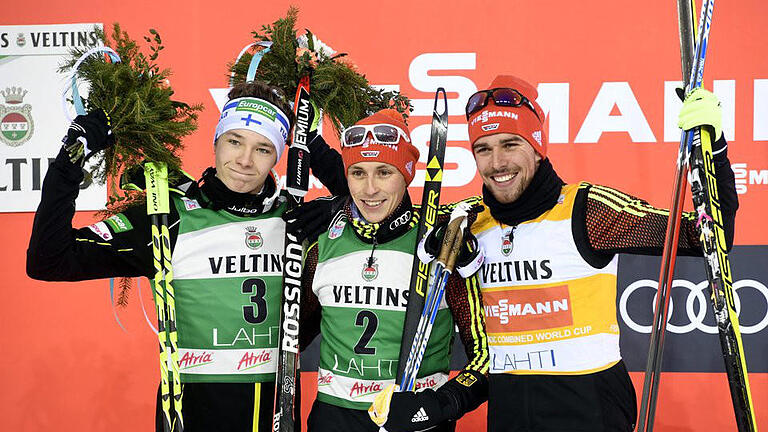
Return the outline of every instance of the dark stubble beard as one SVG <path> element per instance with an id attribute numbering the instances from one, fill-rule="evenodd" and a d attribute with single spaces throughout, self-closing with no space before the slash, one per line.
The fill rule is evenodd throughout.
<path id="1" fill-rule="evenodd" d="M 505 194 L 505 196 L 499 196 L 499 193 L 496 188 L 491 186 L 486 183 L 486 187 L 493 192 L 495 199 L 503 204 L 508 204 L 516 201 L 529 186 L 539 166 L 540 161 L 536 160 L 533 171 L 527 174 L 527 177 L 523 178 L 516 178 L 513 180 L 517 183 L 515 188 L 511 194 Z M 523 172 L 518 172 L 517 177 L 523 176 Z M 511 199 L 507 198 L 511 195 Z M 494 173 L 490 175 L 496 175 Z"/>

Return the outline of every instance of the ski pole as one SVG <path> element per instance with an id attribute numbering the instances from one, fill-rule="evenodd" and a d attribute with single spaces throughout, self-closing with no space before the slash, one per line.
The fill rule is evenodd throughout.
<path id="1" fill-rule="evenodd" d="M 690 145 L 690 135 L 683 132 L 678 150 L 676 174 L 673 189 L 673 196 L 669 213 L 661 266 L 647 362 L 637 428 L 637 432 L 652 431 L 662 363 L 665 332 L 667 322 L 670 294 L 673 281 L 683 203 L 685 198 L 685 186 L 687 179 Z M 698 66 L 698 60 L 692 65 L 693 54 L 682 51 L 687 47 L 694 46 L 690 42 L 694 37 L 693 31 L 695 6 L 692 0 L 678 0 L 679 23 L 681 42 L 681 63 L 691 68 L 682 72 L 686 87 L 691 85 L 689 78 Z M 704 4 L 697 34 L 701 34 L 704 29 L 703 23 L 707 0 Z M 692 59 L 686 62 L 686 57 Z"/>
<path id="2" fill-rule="evenodd" d="M 421 361 L 419 357 L 423 356 L 423 352 L 425 347 L 424 340 L 426 333 L 426 329 L 429 323 L 429 318 L 439 292 L 443 274 L 453 242 L 455 238 L 461 221 L 453 221 L 446 229 L 438 258 L 433 265 L 432 279 L 418 324 L 407 362 L 406 361 L 405 371 L 400 386 L 401 391 L 412 391 Z"/>
<path id="3" fill-rule="evenodd" d="M 426 349 L 438 309 L 443 296 L 446 284 L 455 264 L 463 239 L 463 232 L 467 225 L 467 216 L 471 205 L 462 202 L 457 205 L 452 212 L 451 219 L 446 229 L 438 258 L 434 265 L 435 269 L 432 286 L 429 291 L 427 301 L 421 313 L 417 329 L 406 364 L 403 379 L 400 384 L 401 391 L 412 391 L 415 386 L 415 382 L 418 375 L 418 371 Z"/>

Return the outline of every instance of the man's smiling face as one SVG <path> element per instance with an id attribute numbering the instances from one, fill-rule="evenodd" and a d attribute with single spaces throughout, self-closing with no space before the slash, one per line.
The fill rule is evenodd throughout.
<path id="1" fill-rule="evenodd" d="M 532 146 L 520 135 L 508 133 L 501 133 L 482 137 L 473 142 L 472 149 L 478 169 L 484 184 L 499 202 L 505 204 L 513 202 L 520 196 L 530 183 L 541 160 L 539 154 L 535 152 Z"/>

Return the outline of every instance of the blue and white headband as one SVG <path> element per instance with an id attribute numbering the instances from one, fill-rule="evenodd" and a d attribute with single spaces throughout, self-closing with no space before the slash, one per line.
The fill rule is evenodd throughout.
<path id="1" fill-rule="evenodd" d="M 279 160 L 285 148 L 289 130 L 289 124 L 287 116 L 276 106 L 265 100 L 253 97 L 243 97 L 229 100 L 223 108 L 216 130 L 214 142 L 223 134 L 234 129 L 246 129 L 261 134 L 272 142 L 277 152 L 277 160 Z"/>

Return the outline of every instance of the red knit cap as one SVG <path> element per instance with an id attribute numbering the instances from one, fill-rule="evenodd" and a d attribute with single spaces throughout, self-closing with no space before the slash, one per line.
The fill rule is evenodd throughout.
<path id="1" fill-rule="evenodd" d="M 380 162 L 392 165 L 404 176 L 406 184 L 410 184 L 414 176 L 416 163 L 419 158 L 419 151 L 412 143 L 407 141 L 401 136 L 399 142 L 393 145 L 380 144 L 373 141 L 369 133 L 362 145 L 351 147 L 342 147 L 342 155 L 345 171 L 352 165 L 359 162 Z M 359 121 L 355 125 L 389 124 L 398 127 L 404 131 L 410 141 L 410 131 L 404 121 L 402 114 L 393 109 L 383 109 Z"/>
<path id="2" fill-rule="evenodd" d="M 538 93 L 535 87 L 520 78 L 509 75 L 498 75 L 490 84 L 488 89 L 503 88 L 515 89 L 529 100 L 535 109 L 536 113 L 526 104 L 516 107 L 508 107 L 498 106 L 489 98 L 488 105 L 471 116 L 468 121 L 470 143 L 474 143 L 478 139 L 484 136 L 502 133 L 510 133 L 517 134 L 525 138 L 542 158 L 546 158 L 548 141 L 543 128 L 544 115 L 543 111 L 536 101 Z"/>

